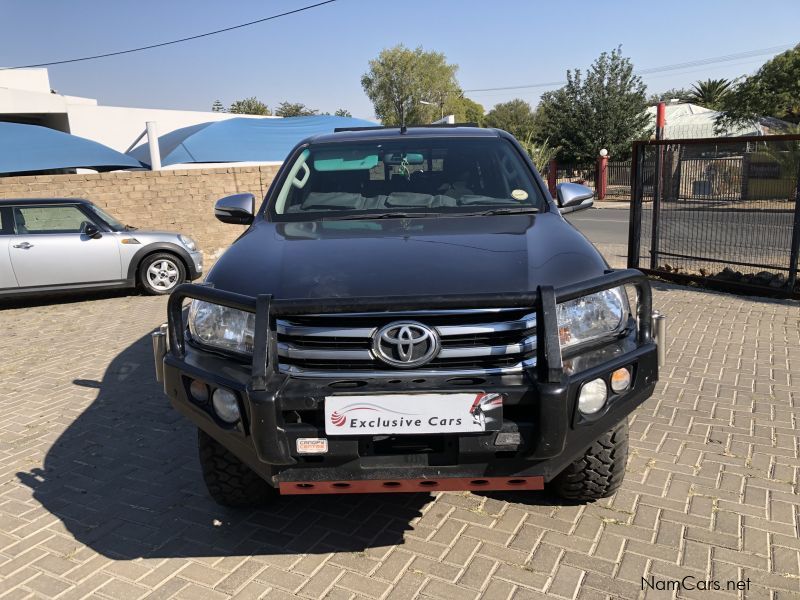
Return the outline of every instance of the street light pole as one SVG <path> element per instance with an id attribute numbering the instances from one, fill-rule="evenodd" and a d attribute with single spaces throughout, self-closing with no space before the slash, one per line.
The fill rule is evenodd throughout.
<path id="1" fill-rule="evenodd" d="M 440 106 L 440 119 L 444 119 L 444 106 L 445 102 L 444 101 L 446 94 L 447 93 L 443 93 L 440 102 L 433 102 L 425 100 L 419 100 L 420 104 L 434 106 Z"/>

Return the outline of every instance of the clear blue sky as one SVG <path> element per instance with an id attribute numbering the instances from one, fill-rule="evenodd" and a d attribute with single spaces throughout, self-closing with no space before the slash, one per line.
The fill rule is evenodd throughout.
<path id="1" fill-rule="evenodd" d="M 207 110 L 217 97 L 226 105 L 236 99 L 255 95 L 271 107 L 284 100 L 301 102 L 325 112 L 347 107 L 356 116 L 372 118 L 372 108 L 359 83 L 369 61 L 383 48 L 398 43 L 442 52 L 460 67 L 458 77 L 463 89 L 503 86 L 563 80 L 566 68 L 586 68 L 600 52 L 618 46 L 642 69 L 800 42 L 800 2 L 794 0 L 663 1 L 574 2 L 511 0 L 476 1 L 472 0 L 339 0 L 333 4 L 236 31 L 160 49 L 69 65 L 50 67 L 51 85 L 61 93 L 97 98 L 101 104 L 148 107 Z M 0 0 L 0 67 L 36 63 L 124 49 L 206 32 L 311 4 L 315 0 L 171 0 L 124 2 L 113 0 Z M 698 78 L 737 76 L 755 71 L 769 56 L 646 76 L 649 93 L 688 85 Z M 535 105 L 543 89 L 468 93 L 488 110 L 493 104 L 519 96 Z"/>

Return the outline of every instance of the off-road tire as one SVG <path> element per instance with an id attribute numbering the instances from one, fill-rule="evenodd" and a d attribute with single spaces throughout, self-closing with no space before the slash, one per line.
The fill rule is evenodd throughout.
<path id="1" fill-rule="evenodd" d="M 588 502 L 612 496 L 621 485 L 624 477 L 628 452 L 628 440 L 629 434 L 627 418 L 593 443 L 580 458 L 573 462 L 553 480 L 552 488 L 560 497 L 571 501 Z"/>
<path id="2" fill-rule="evenodd" d="M 279 495 L 277 490 L 271 486 L 223 446 L 202 430 L 198 428 L 198 444 L 199 456 L 204 480 L 210 496 L 220 505 L 231 507 L 247 507 L 265 504 L 274 499 Z"/>
<path id="3" fill-rule="evenodd" d="M 138 282 L 143 291 L 147 294 L 152 295 L 167 295 L 176 287 L 187 280 L 187 270 L 185 264 L 177 255 L 170 252 L 158 252 L 147 256 L 142 260 L 138 268 Z M 158 280 L 151 279 L 151 275 L 150 268 L 155 265 L 154 269 L 158 271 L 159 264 L 167 266 L 163 271 L 165 273 L 175 273 L 174 279 L 170 278 L 168 282 L 164 281 L 163 287 L 159 287 L 160 284 Z"/>

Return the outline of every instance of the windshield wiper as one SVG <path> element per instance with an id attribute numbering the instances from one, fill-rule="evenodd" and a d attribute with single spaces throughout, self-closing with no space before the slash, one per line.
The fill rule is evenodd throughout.
<path id="1" fill-rule="evenodd" d="M 138 229 L 139 228 L 131 225 L 126 225 L 128 224 L 124 225 L 124 230 L 127 231 L 134 231 Z"/>
<path id="2" fill-rule="evenodd" d="M 335 217 L 335 220 L 370 220 L 379 219 L 402 218 L 414 218 L 431 217 L 436 216 L 436 213 L 429 212 L 417 213 L 395 212 L 386 212 L 384 213 L 371 213 L 351 215 Z"/>
<path id="3" fill-rule="evenodd" d="M 500 215 L 523 214 L 539 213 L 539 208 L 528 206 L 530 207 L 507 207 L 490 209 L 485 211 L 473 213 L 467 213 L 463 216 L 485 216 Z"/>

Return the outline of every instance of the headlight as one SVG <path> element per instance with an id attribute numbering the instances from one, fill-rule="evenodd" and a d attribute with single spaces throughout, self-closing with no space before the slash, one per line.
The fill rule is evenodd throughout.
<path id="1" fill-rule="evenodd" d="M 627 299 L 624 288 L 613 288 L 562 303 L 557 306 L 557 316 L 560 344 L 563 349 L 617 333 L 624 327 L 629 310 Z"/>
<path id="2" fill-rule="evenodd" d="M 195 241 L 188 237 L 181 234 L 178 236 L 179 240 L 188 250 L 193 251 L 197 251 L 197 246 Z"/>
<path id="3" fill-rule="evenodd" d="M 193 339 L 202 344 L 212 347 L 239 353 L 248 354 L 252 353 L 255 324 L 255 315 L 250 313 L 198 300 L 193 300 L 190 307 L 188 319 L 189 331 Z"/>

